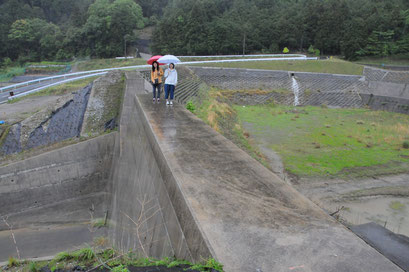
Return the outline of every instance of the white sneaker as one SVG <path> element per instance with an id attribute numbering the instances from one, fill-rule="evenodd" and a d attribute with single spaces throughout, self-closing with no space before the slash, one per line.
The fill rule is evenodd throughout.
<path id="1" fill-rule="evenodd" d="M 166 105 L 169 105 L 171 103 L 168 101 L 167 100 Z"/>
<path id="2" fill-rule="evenodd" d="M 157 98 L 156 101 L 158 104 L 160 102 L 160 98 Z"/>
<path id="3" fill-rule="evenodd" d="M 154 104 L 156 99 L 154 98 L 153 98 L 153 102 Z"/>
<path id="4" fill-rule="evenodd" d="M 173 105 L 173 101 L 170 101 L 170 105 Z"/>

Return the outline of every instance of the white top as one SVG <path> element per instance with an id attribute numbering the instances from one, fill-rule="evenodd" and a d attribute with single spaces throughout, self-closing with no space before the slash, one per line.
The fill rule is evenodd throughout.
<path id="1" fill-rule="evenodd" d="M 165 84 L 173 85 L 177 85 L 177 80 L 178 80 L 177 76 L 177 72 L 176 69 L 172 69 L 172 70 L 169 68 L 165 70 L 165 74 L 164 75 L 166 79 L 165 82 Z"/>

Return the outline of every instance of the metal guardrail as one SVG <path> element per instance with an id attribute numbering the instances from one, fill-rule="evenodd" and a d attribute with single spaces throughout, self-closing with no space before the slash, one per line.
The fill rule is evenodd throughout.
<path id="1" fill-rule="evenodd" d="M 40 83 L 44 81 L 55 79 L 64 78 L 80 75 L 116 70 L 130 69 L 147 68 L 151 65 L 137 65 L 135 66 L 128 66 L 122 67 L 101 69 L 88 71 L 84 71 L 64 74 L 37 79 L 15 84 L 0 88 L 0 93 L 11 89 L 15 89 L 18 87 L 27 86 L 31 84 Z M 239 59 L 220 60 L 198 61 L 183 62 L 178 65 L 191 64 L 203 64 L 207 63 L 228 62 L 256 61 L 275 60 L 315 60 L 318 58 L 309 58 L 304 55 L 300 55 L 296 54 L 290 55 L 279 54 L 277 55 L 249 55 L 249 57 L 258 57 L 269 56 L 269 58 L 261 58 Z M 223 56 L 190 56 L 190 57 L 201 58 L 224 57 L 243 57 L 243 55 L 225 55 Z M 189 56 L 179 56 L 182 57 L 187 57 Z M 285 55 L 287 57 L 281 57 Z"/>
<path id="2" fill-rule="evenodd" d="M 179 58 L 218 58 L 237 57 L 271 57 L 269 58 L 276 57 L 306 57 L 306 55 L 300 54 L 257 54 L 255 55 L 221 55 L 203 56 L 176 56 Z"/>
<path id="3" fill-rule="evenodd" d="M 65 83 L 72 81 L 74 81 L 90 77 L 92 77 L 106 74 L 108 71 L 104 72 L 103 72 L 92 74 L 79 77 L 76 77 L 68 79 L 43 86 L 23 93 L 8 97 L 8 100 L 12 100 L 17 98 L 20 97 L 25 96 L 38 91 L 51 87 L 57 85 Z"/>
<path id="4" fill-rule="evenodd" d="M 137 69 L 150 68 L 152 65 L 138 65 L 134 66 L 129 66 L 86 71 L 71 73 L 43 78 L 20 83 L 7 86 L 0 89 L 0 93 L 12 89 L 16 89 L 17 87 L 26 86 L 44 81 L 62 78 L 73 77 L 68 79 L 48 84 L 44 86 L 18 94 L 8 98 L 8 100 L 12 100 L 16 98 L 24 96 L 50 87 L 68 82 L 90 77 L 106 74 L 109 71 L 116 70 Z M 265 61 L 288 60 L 314 60 L 318 59 L 314 57 L 312 58 L 307 57 L 304 55 L 297 55 L 273 55 L 276 56 L 287 56 L 285 57 L 275 58 L 271 58 L 271 55 L 251 55 L 254 56 L 269 56 L 269 58 L 261 58 L 239 59 L 218 60 L 198 61 L 192 61 L 179 63 L 178 65 L 188 65 L 197 64 L 216 63 L 235 62 L 258 61 Z M 200 57 L 215 57 L 213 56 L 197 56 Z M 84 74 L 86 76 L 79 76 Z M 230 55 L 231 57 L 236 55 Z"/>
<path id="5" fill-rule="evenodd" d="M 65 78 L 73 76 L 88 74 L 101 72 L 105 72 L 113 70 L 130 69 L 141 68 L 148 67 L 152 67 L 149 65 L 138 65 L 136 66 L 131 66 L 114 68 L 110 68 L 95 70 L 78 72 L 74 73 L 70 73 L 59 75 L 42 78 L 28 81 L 7 86 L 2 88 L 0 88 L 0 93 L 10 89 L 14 89 L 18 87 L 27 86 L 36 83 L 40 83 L 43 81 L 51 80 L 54 79 Z"/>

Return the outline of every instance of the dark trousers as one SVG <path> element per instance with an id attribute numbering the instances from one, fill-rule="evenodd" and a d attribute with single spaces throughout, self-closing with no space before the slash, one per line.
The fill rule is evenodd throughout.
<path id="1" fill-rule="evenodd" d="M 165 84 L 164 88 L 165 90 L 165 99 L 169 99 L 168 98 L 170 94 L 170 100 L 173 100 L 174 96 L 175 85 Z"/>
<path id="2" fill-rule="evenodd" d="M 161 83 L 157 84 L 152 84 L 153 88 L 153 98 L 160 98 L 161 87 Z M 156 88 L 157 90 L 157 97 L 156 94 Z"/>

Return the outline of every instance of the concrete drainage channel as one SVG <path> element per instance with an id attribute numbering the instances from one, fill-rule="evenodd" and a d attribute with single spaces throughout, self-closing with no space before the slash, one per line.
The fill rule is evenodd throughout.
<path id="1" fill-rule="evenodd" d="M 0 169 L 0 261 L 5 261 L 8 257 L 20 255 L 21 259 L 54 255 L 60 251 L 76 249 L 85 242 L 90 243 L 98 236 L 107 237 L 107 228 L 98 228 L 93 226 L 106 218 L 108 209 L 110 168 L 112 164 L 115 143 L 116 131 L 104 135 L 106 122 L 111 122 L 111 129 L 115 128 L 113 118 L 118 117 L 124 81 L 123 76 L 120 72 L 111 72 L 78 92 L 62 96 L 56 103 L 37 112 L 6 130 L 0 151 L 10 155 L 2 158 L 3 164 Z M 29 157 L 23 160 L 18 160 L 19 156 Z M 95 110 L 95 105 L 103 108 L 98 111 Z M 41 147 L 49 151 L 41 153 Z M 82 132 L 86 136 L 80 136 Z"/>

